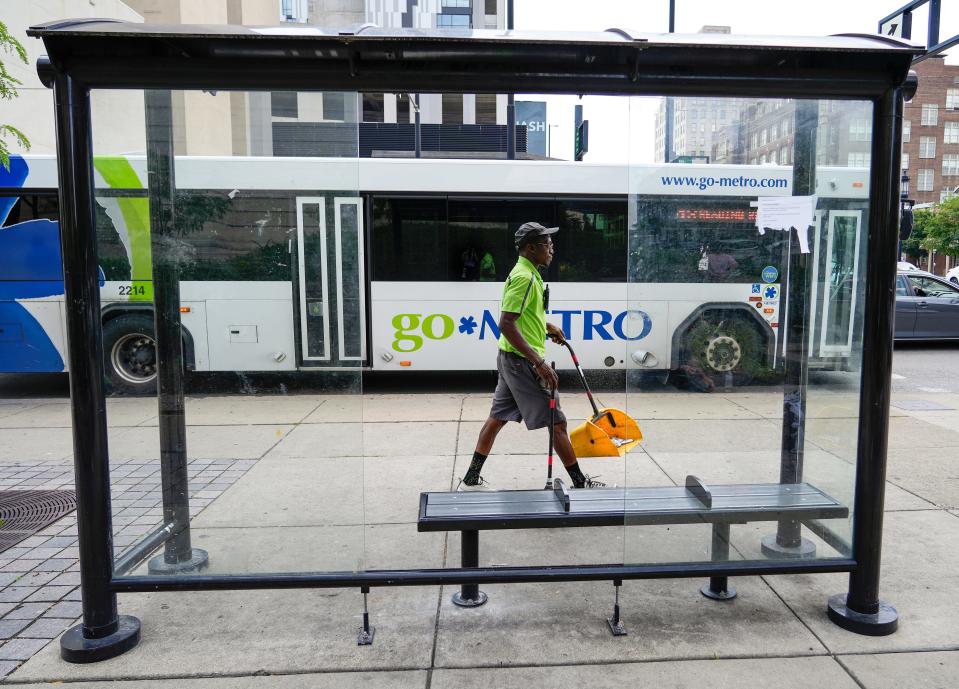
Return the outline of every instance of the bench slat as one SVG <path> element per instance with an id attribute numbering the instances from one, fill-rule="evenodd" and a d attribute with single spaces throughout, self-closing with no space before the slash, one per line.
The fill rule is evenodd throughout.
<path id="1" fill-rule="evenodd" d="M 475 529 L 513 529 L 518 528 L 655 524 L 672 523 L 773 521 L 788 515 L 798 519 L 826 519 L 848 517 L 848 509 L 822 491 L 807 483 L 797 484 L 738 484 L 711 486 L 712 507 L 708 508 L 684 488 L 675 486 L 575 490 L 570 492 L 571 510 L 566 513 L 551 491 L 533 490 L 447 493 L 422 493 L 419 531 L 433 531 Z"/>

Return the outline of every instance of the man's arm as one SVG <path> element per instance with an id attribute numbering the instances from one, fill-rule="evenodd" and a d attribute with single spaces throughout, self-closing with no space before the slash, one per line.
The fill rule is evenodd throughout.
<path id="1" fill-rule="evenodd" d="M 519 332 L 516 321 L 521 314 L 512 312 L 502 311 L 499 323 L 499 329 L 508 342 L 528 360 L 533 364 L 536 372 L 551 389 L 558 386 L 558 375 L 546 362 L 544 358 L 540 357 Z"/>

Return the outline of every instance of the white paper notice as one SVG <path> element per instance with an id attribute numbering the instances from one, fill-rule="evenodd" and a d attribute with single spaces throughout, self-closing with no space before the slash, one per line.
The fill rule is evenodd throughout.
<path id="1" fill-rule="evenodd" d="M 795 228 L 802 253 L 809 253 L 809 226 L 813 224 L 816 202 L 816 196 L 759 197 L 756 218 L 756 226 L 760 234 L 764 234 L 766 230 L 788 231 Z"/>

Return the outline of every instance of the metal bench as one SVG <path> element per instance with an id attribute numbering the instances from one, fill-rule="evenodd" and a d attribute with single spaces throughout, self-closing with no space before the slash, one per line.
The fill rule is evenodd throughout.
<path id="1" fill-rule="evenodd" d="M 685 486 L 610 488 L 568 491 L 558 478 L 552 490 L 516 490 L 473 492 L 421 492 L 418 528 L 420 532 L 461 531 L 461 567 L 479 567 L 479 530 L 702 523 L 713 524 L 711 560 L 728 561 L 730 525 L 759 521 L 793 520 L 798 522 L 848 517 L 848 508 L 811 484 L 735 484 L 710 487 L 694 476 L 687 476 Z M 476 584 L 468 584 L 453 596 L 453 603 L 465 607 L 476 607 L 486 602 L 487 597 Z M 717 600 L 730 600 L 737 594 L 728 584 L 726 576 L 715 576 L 701 590 L 703 594 Z M 618 619 L 618 581 L 617 600 L 610 625 L 614 634 L 625 633 Z"/>

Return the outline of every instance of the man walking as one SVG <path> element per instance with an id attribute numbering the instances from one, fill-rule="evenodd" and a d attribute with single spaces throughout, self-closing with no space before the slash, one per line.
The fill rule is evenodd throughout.
<path id="1" fill-rule="evenodd" d="M 551 237 L 559 228 L 548 228 L 536 222 L 526 222 L 515 232 L 515 244 L 520 256 L 504 285 L 499 326 L 501 332 L 497 362 L 498 380 L 490 413 L 480 432 L 470 467 L 458 486 L 458 490 L 478 490 L 489 489 L 480 472 L 498 433 L 508 421 L 524 421 L 529 431 L 548 427 L 550 420 L 550 391 L 558 385 L 558 376 L 545 360 L 545 341 L 547 337 L 560 345 L 566 340 L 561 329 L 546 321 L 545 313 L 548 308 L 549 292 L 539 272 L 539 267 L 548 268 L 555 254 Z M 605 485 L 584 474 L 580 469 L 567 432 L 567 424 L 557 396 L 553 432 L 555 449 L 576 488 L 599 487 Z"/>

